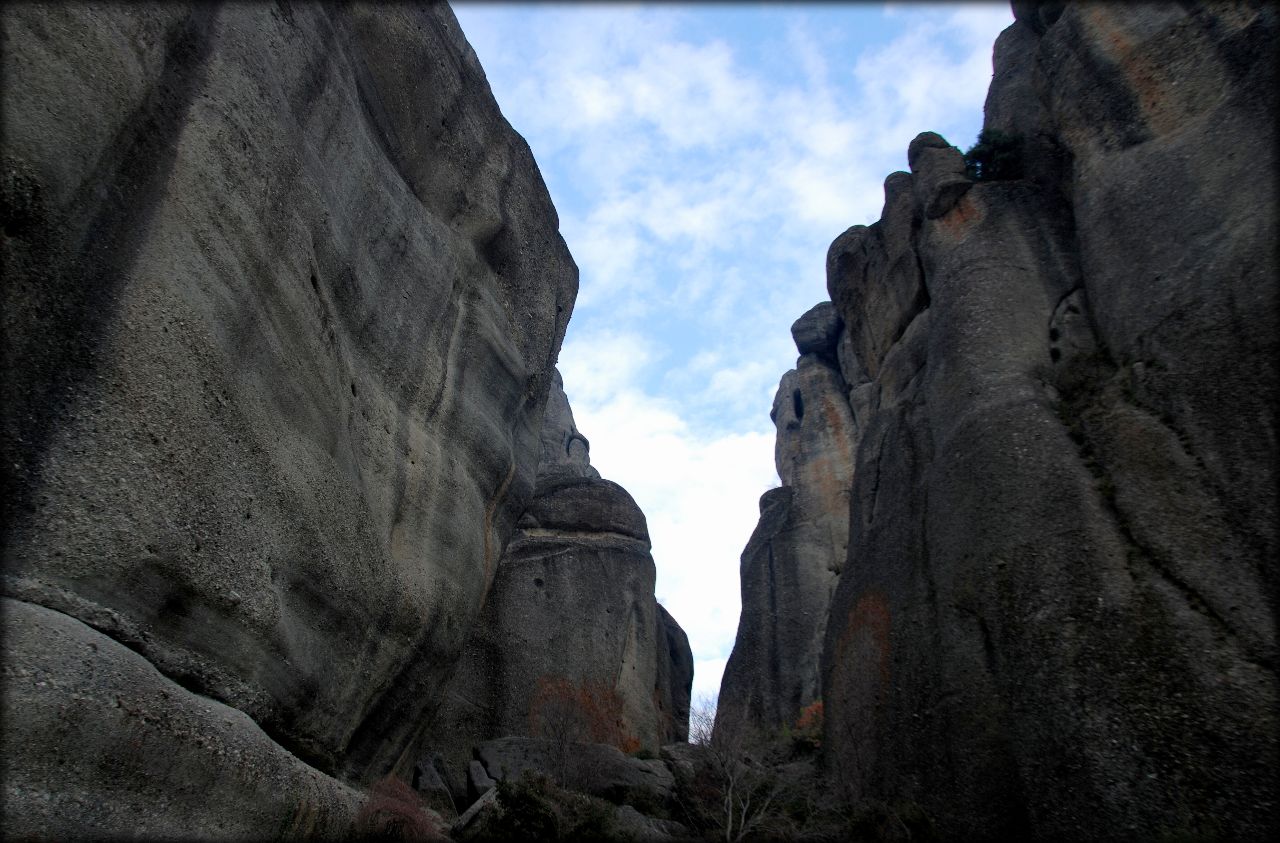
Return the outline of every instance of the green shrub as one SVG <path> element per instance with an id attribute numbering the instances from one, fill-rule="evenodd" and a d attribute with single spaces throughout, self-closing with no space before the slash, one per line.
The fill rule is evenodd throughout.
<path id="1" fill-rule="evenodd" d="M 1021 178 L 1023 174 L 1023 166 L 1020 137 L 993 129 L 981 131 L 976 142 L 964 155 L 967 176 L 976 181 L 1011 180 Z"/>

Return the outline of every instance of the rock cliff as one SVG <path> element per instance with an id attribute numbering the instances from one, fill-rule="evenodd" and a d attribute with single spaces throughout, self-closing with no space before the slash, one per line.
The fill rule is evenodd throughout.
<path id="1" fill-rule="evenodd" d="M 775 462 L 782 486 L 762 495 L 760 520 L 741 557 L 741 612 L 738 634 L 722 680 L 715 728 L 735 729 L 746 723 L 757 729 L 772 730 L 794 724 L 804 708 L 820 699 L 819 662 L 830 599 L 847 554 L 849 501 L 856 431 L 839 362 L 841 323 L 831 302 L 823 302 L 798 319 L 791 331 L 801 354 L 796 368 L 783 375 L 770 414 L 777 428 Z"/>
<path id="2" fill-rule="evenodd" d="M 500 115 L 477 61 L 446 5 L 330 6 L 281 4 L 7 4 L 3 11 L 3 401 L 5 831 L 10 834 L 346 834 L 362 786 L 390 771 L 406 777 L 521 516 L 535 519 L 507 562 L 548 569 L 537 590 L 590 586 L 553 577 L 539 553 L 551 531 L 586 529 L 574 519 L 585 497 L 618 548 L 610 555 L 585 538 L 582 557 L 619 569 L 618 632 L 630 656 L 614 664 L 647 700 L 655 691 L 658 626 L 643 517 L 623 491 L 587 473 L 535 489 L 554 365 L 576 294 L 577 273 L 530 150 Z M 657 740 L 654 714 L 631 712 L 645 741 Z M 577 440 L 562 443 L 572 464 Z"/>
<path id="3" fill-rule="evenodd" d="M 919 136 L 909 150 L 911 172 L 888 177 L 882 220 L 841 234 L 828 255 L 828 280 L 862 373 L 849 378 L 859 436 L 854 473 L 848 557 L 833 598 L 823 660 L 827 760 L 852 797 L 915 800 L 956 836 L 1121 837 L 1184 835 L 1265 836 L 1277 823 L 1276 478 L 1277 296 L 1276 253 L 1276 9 L 1268 5 L 1014 4 L 1017 20 L 997 41 L 985 128 L 1002 134 L 1013 171 L 971 182 L 960 152 L 932 133 Z"/>
<path id="4" fill-rule="evenodd" d="M 535 493 L 501 559 L 493 586 L 441 707 L 431 721 L 427 741 L 442 756 L 454 791 L 465 790 L 465 773 L 476 749 L 487 740 L 509 737 L 539 737 L 555 741 L 609 743 L 623 749 L 657 751 L 660 744 L 686 739 L 693 663 L 685 633 L 654 598 L 655 571 L 645 517 L 624 488 L 602 478 L 590 464 L 587 440 L 578 432 L 558 372 L 554 374 L 543 433 L 543 459 L 538 472 Z"/>
<path id="5" fill-rule="evenodd" d="M 1082 839 L 1194 836 L 1262 838 L 1278 830 L 1277 459 L 1276 85 L 1276 10 L 1270 5 L 1014 4 L 1016 20 L 996 42 L 982 153 L 966 158 L 937 134 L 922 133 L 908 149 L 910 170 L 887 177 L 882 219 L 838 236 L 827 255 L 828 286 L 842 326 L 833 342 L 851 416 L 851 486 L 826 493 L 834 504 L 850 491 L 847 551 L 826 619 L 819 688 L 825 707 L 824 762 L 849 801 L 917 805 L 948 837 Z M 764 495 L 761 522 L 743 557 L 743 618 L 721 694 L 721 711 L 744 708 L 764 722 L 794 710 L 795 689 L 775 679 L 813 656 L 779 631 L 806 622 L 795 581 L 807 569 L 784 540 L 800 494 L 783 473 L 784 487 Z M 793 371 L 778 394 L 779 455 L 791 452 L 783 444 Z M 821 557 L 831 544 L 804 538 L 806 553 Z M 768 658 L 790 652 L 782 670 Z"/>

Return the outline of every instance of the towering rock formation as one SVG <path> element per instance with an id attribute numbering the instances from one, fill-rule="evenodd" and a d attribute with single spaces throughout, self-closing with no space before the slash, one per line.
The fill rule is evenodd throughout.
<path id="1" fill-rule="evenodd" d="M 649 748 L 687 737 L 692 658 L 685 634 L 654 598 L 655 571 L 644 515 L 623 487 L 602 478 L 589 462 L 587 440 L 578 432 L 558 373 L 554 374 L 543 433 L 543 454 L 534 495 L 500 563 L 493 586 L 440 710 L 430 721 L 428 743 L 442 754 L 454 788 L 458 790 L 475 748 L 485 740 L 510 736 L 546 737 L 557 740 L 609 742 L 627 749 Z"/>
<path id="2" fill-rule="evenodd" d="M 7 834 L 268 836 L 283 831 L 344 835 L 358 795 L 349 787 L 406 767 L 483 603 L 516 520 L 529 511 L 541 530 L 564 529 L 561 504 L 584 490 L 566 481 L 533 497 L 547 391 L 576 292 L 577 271 L 557 230 L 557 217 L 527 146 L 503 118 L 447 5 L 332 6 L 284 4 L 7 4 L 3 11 L 3 344 L 5 822 Z M 619 490 L 597 504 L 618 539 L 644 556 L 643 519 Z M 652 570 L 630 575 L 636 598 L 612 610 L 648 614 L 636 627 L 653 630 Z M 653 637 L 634 640 L 634 681 L 653 693 Z"/>
<path id="3" fill-rule="evenodd" d="M 1276 90 L 1276 9 L 1269 5 L 1014 4 L 1017 20 L 998 40 L 986 127 L 1003 132 L 1004 180 L 968 180 L 960 153 L 935 134 L 920 135 L 909 150 L 911 172 L 888 177 L 882 219 L 839 236 L 828 257 L 829 286 L 862 374 L 847 374 L 858 431 L 848 557 L 833 599 L 823 659 L 827 760 L 853 799 L 914 800 L 954 837 L 1131 838 L 1206 834 L 1255 840 L 1277 830 L 1277 457 Z"/>
<path id="4" fill-rule="evenodd" d="M 828 252 L 828 286 L 839 317 L 794 333 L 822 339 L 826 363 L 809 362 L 830 396 L 841 379 L 852 421 L 840 425 L 853 462 L 851 485 L 814 492 L 833 506 L 850 502 L 848 547 L 826 620 L 819 686 L 803 686 L 791 671 L 812 656 L 795 630 L 822 629 L 805 615 L 821 596 L 814 561 L 829 553 L 831 538 L 788 533 L 805 485 L 785 472 L 789 426 L 813 418 L 809 393 L 794 388 L 805 364 L 785 377 L 775 406 L 783 487 L 763 497 L 761 522 L 743 557 L 743 617 L 719 702 L 726 717 L 777 725 L 809 694 L 824 698 L 824 762 L 850 801 L 915 802 L 948 837 L 1083 839 L 1202 836 L 1255 839 L 1280 831 L 1277 651 L 1277 395 L 1280 334 L 1276 261 L 1276 9 L 1262 5 L 1014 4 L 1016 21 L 996 43 L 979 174 L 938 134 L 923 133 L 909 146 L 910 171 L 888 176 L 881 220 L 842 233 Z"/>
<path id="5" fill-rule="evenodd" d="M 847 551 L 849 498 L 856 431 L 847 396 L 847 386 L 839 370 L 841 323 L 831 302 L 816 305 L 791 327 L 800 356 L 796 367 L 782 377 L 771 414 L 777 428 L 775 461 L 782 486 L 768 491 L 761 497 L 759 522 L 741 557 L 742 610 L 736 641 L 722 680 L 716 723 L 717 730 L 751 726 L 770 731 L 795 722 L 802 709 L 820 698 L 819 662 L 829 602 Z"/>
<path id="6" fill-rule="evenodd" d="M 657 669 L 656 705 L 659 725 L 659 737 L 662 743 L 683 743 L 689 740 L 691 696 L 695 666 L 687 634 L 672 615 L 659 603 L 657 607 L 659 618 Z"/>

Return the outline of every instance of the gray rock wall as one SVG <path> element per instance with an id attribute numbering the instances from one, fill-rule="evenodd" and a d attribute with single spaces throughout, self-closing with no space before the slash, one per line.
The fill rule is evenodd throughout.
<path id="1" fill-rule="evenodd" d="M 4 593 L 26 611 L 50 613 L 103 637 L 101 648 L 143 660 L 182 693 L 218 703 L 182 714 L 221 730 L 218 706 L 229 706 L 246 756 L 268 764 L 285 752 L 323 772 L 358 784 L 412 763 L 414 743 L 459 655 L 517 521 L 532 498 L 546 398 L 578 279 L 530 149 L 501 116 L 477 61 L 446 5 L 168 4 L 7 4 L 3 11 L 3 331 Z M 5 823 L 34 821 L 53 785 L 35 757 L 16 757 L 6 778 Z M 71 702 L 72 688 L 49 682 L 5 707 L 6 755 L 23 755 L 28 713 Z M 85 735 L 101 726 L 89 719 L 44 737 L 89 765 L 112 744 Z M 153 757 L 176 753 L 179 772 L 214 760 L 211 746 L 170 740 L 162 729 L 146 741 Z M 78 655 L 53 647 L 5 653 L 34 674 L 60 675 Z M 62 801 L 59 828 L 117 829 L 85 801 Z M 244 804 L 275 800 L 282 778 L 240 781 Z M 111 784 L 123 806 L 152 786 L 127 772 Z"/>
<path id="2" fill-rule="evenodd" d="M 656 700 L 659 718 L 659 738 L 661 745 L 688 742 L 692 684 L 695 666 L 687 635 L 673 616 L 659 603 L 657 607 L 659 618 Z"/>
<path id="3" fill-rule="evenodd" d="M 914 800 L 954 837 L 1131 838 L 1189 835 L 1259 838 L 1277 830 L 1276 463 L 1277 354 L 1275 8 L 1261 4 L 1197 7 L 1127 4 L 1014 5 L 1020 18 L 998 41 L 986 125 L 1016 135 L 1023 179 L 957 183 L 959 153 L 935 135 L 921 135 L 910 150 L 912 172 L 889 176 L 882 219 L 837 237 L 828 257 L 829 287 L 845 323 L 864 382 L 849 392 L 859 429 L 847 560 L 833 599 L 823 659 L 827 762 L 851 799 Z"/>
<path id="4" fill-rule="evenodd" d="M 794 725 L 803 708 L 821 699 L 819 664 L 830 599 L 847 554 L 849 502 L 857 428 L 848 399 L 848 386 L 839 369 L 844 327 L 831 302 L 823 302 L 801 317 L 791 329 L 801 355 L 796 368 L 783 376 L 770 414 L 777 428 L 775 460 L 782 487 L 766 492 L 760 501 L 761 518 L 740 559 L 742 607 L 737 635 L 722 681 L 717 710 L 716 730 L 736 729 L 745 725 L 768 732 Z"/>

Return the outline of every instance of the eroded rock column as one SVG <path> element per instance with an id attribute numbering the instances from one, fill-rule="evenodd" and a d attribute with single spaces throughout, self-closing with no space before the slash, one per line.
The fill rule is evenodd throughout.
<path id="1" fill-rule="evenodd" d="M 839 361 L 844 328 L 831 302 L 816 305 L 796 322 L 791 330 L 801 355 L 796 368 L 782 377 L 771 414 L 776 426 L 775 462 L 783 486 L 763 494 L 760 520 L 741 558 L 742 611 L 737 636 L 721 685 L 716 724 L 717 730 L 748 726 L 768 732 L 795 723 L 803 708 L 821 699 L 819 663 L 830 597 L 847 556 L 849 496 L 852 485 L 853 455 L 858 435 Z"/>

